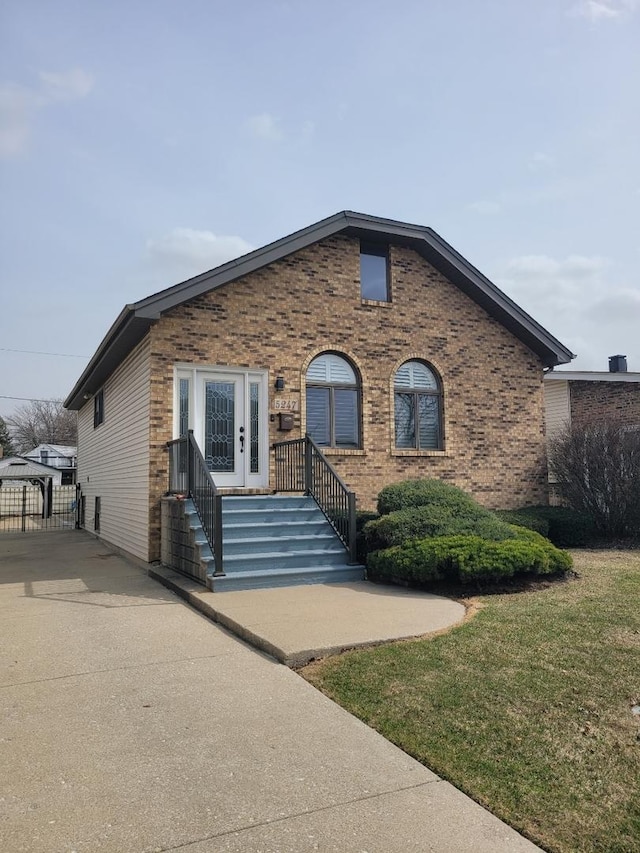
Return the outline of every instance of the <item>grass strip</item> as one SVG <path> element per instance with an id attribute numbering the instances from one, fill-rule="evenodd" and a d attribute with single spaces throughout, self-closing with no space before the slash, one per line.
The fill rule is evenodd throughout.
<path id="1" fill-rule="evenodd" d="M 633 853 L 640 850 L 640 716 L 632 714 L 632 706 L 640 704 L 640 553 L 631 551 L 573 552 L 578 578 L 515 594 L 487 595 L 472 599 L 479 609 L 475 617 L 444 635 L 356 651 L 313 664 L 301 671 L 305 678 L 348 710 L 538 844 L 554 853 Z"/>

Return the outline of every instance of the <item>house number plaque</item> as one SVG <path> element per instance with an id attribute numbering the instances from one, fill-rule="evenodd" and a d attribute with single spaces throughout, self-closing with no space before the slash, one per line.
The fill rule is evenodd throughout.
<path id="1" fill-rule="evenodd" d="M 282 411 L 288 411 L 290 412 L 299 410 L 299 399 L 290 399 L 278 398 L 273 401 L 273 406 L 275 410 Z"/>

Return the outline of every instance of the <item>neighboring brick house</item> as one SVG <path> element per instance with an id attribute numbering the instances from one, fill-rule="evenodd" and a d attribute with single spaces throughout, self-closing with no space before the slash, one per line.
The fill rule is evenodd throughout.
<path id="1" fill-rule="evenodd" d="M 625 356 L 617 355 L 609 357 L 609 371 L 551 371 L 546 374 L 544 383 L 546 423 L 547 436 L 551 438 L 566 425 L 583 425 L 612 416 L 620 419 L 629 426 L 640 426 L 640 372 L 628 372 Z"/>
<path id="2" fill-rule="evenodd" d="M 623 354 L 609 357 L 609 371 L 550 371 L 544 375 L 545 416 L 547 439 L 551 441 L 567 426 L 581 426 L 610 417 L 620 418 L 629 427 L 640 427 L 640 372 L 628 372 L 626 358 Z M 554 475 L 549 472 L 550 502 L 554 504 L 561 503 L 562 499 Z"/>
<path id="3" fill-rule="evenodd" d="M 159 555 L 159 502 L 167 487 L 167 442 L 192 428 L 219 486 L 239 491 L 274 489 L 273 442 L 310 433 L 357 497 L 359 508 L 372 507 L 382 485 L 405 478 L 439 477 L 460 485 L 489 507 L 511 507 L 547 502 L 547 478 L 544 436 L 543 369 L 570 362 L 572 354 L 430 229 L 345 211 L 229 263 L 124 308 L 64 404 L 79 413 L 78 481 L 85 495 L 87 526 L 91 530 L 92 508 L 98 506 L 101 537 L 147 561 Z M 292 430 L 282 431 L 280 413 L 293 414 Z"/>

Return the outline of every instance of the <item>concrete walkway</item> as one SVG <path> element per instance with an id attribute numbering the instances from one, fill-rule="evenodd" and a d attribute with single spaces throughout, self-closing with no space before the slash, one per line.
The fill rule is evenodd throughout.
<path id="1" fill-rule="evenodd" d="M 529 853 L 537 848 L 319 693 L 291 670 L 245 644 L 186 605 L 171 592 L 85 534 L 74 532 L 1 535 L 0 539 L 0 713 L 0 850 L 34 853 L 104 851 L 160 851 L 262 853 L 440 851 L 444 853 Z"/>

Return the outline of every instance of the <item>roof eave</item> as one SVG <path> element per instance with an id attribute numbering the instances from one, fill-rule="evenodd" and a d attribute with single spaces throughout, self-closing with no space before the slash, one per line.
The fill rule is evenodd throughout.
<path id="1" fill-rule="evenodd" d="M 343 211 L 214 269 L 166 289 L 125 307 L 112 326 L 64 403 L 65 407 L 77 410 L 98 390 L 113 370 L 144 336 L 154 321 L 167 311 L 222 285 L 226 284 L 330 236 L 344 232 L 358 236 L 370 237 L 377 234 L 387 240 L 392 239 L 413 247 L 427 260 L 538 355 L 546 368 L 570 362 L 575 356 L 563 345 L 458 253 L 432 229 L 350 211 Z"/>
<path id="2" fill-rule="evenodd" d="M 64 402 L 65 408 L 77 411 L 100 389 L 108 377 L 113 371 L 145 335 L 152 323 L 151 319 L 138 317 L 133 305 L 126 305 L 107 333 L 87 366 Z"/>
<path id="3" fill-rule="evenodd" d="M 640 372 L 631 372 L 585 371 L 552 371 L 544 375 L 545 381 L 567 381 L 575 382 L 580 381 L 595 382 L 617 382 L 640 383 Z"/>

